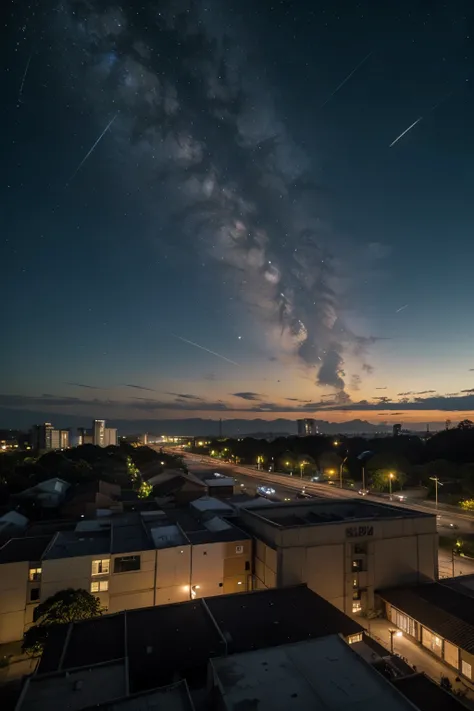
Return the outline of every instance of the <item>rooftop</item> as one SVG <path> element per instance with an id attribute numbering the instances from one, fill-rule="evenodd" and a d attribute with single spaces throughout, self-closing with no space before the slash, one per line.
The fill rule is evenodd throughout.
<path id="1" fill-rule="evenodd" d="M 239 652 L 273 646 L 284 643 L 292 643 L 334 634 L 341 634 L 346 637 L 363 632 L 361 625 L 305 586 L 305 585 L 288 588 L 272 589 L 207 598 L 206 603 L 217 624 L 221 630 L 232 652 Z"/>
<path id="2" fill-rule="evenodd" d="M 307 711 L 312 708 L 321 711 L 362 711 L 383 709 L 387 711 L 412 711 L 413 707 L 394 687 L 366 663 L 339 636 L 330 636 L 315 640 L 250 652 L 211 660 L 210 664 L 217 678 L 226 709 L 254 708 L 260 711 Z"/>
<path id="3" fill-rule="evenodd" d="M 418 673 L 405 677 L 391 680 L 395 686 L 405 696 L 421 711 L 465 711 L 466 706 L 451 694 L 447 692 L 434 682 L 422 673 Z"/>
<path id="4" fill-rule="evenodd" d="M 46 560 L 93 555 L 102 555 L 110 552 L 110 532 L 106 530 L 101 532 L 94 531 L 92 535 L 87 532 L 62 531 L 57 533 L 52 542 L 51 546 L 43 557 Z"/>
<path id="5" fill-rule="evenodd" d="M 126 693 L 126 669 L 124 660 L 113 664 L 103 665 L 44 676 L 33 676 L 28 679 L 22 696 L 17 706 L 17 711 L 65 711 L 78 711 L 92 705 L 101 703 L 110 699 L 123 697 Z"/>
<path id="6" fill-rule="evenodd" d="M 219 499 L 211 497 L 204 496 L 200 498 L 193 501 L 190 505 L 191 509 L 195 509 L 200 512 L 211 511 L 218 511 L 222 513 L 232 513 L 233 511 L 232 507 L 228 504 L 224 502 Z"/>
<path id="7" fill-rule="evenodd" d="M 302 641 L 331 634 L 341 634 L 347 637 L 362 631 L 360 625 L 301 584 L 295 587 L 226 595 L 169 605 L 138 609 L 54 628 L 49 636 L 38 670 L 39 674 L 104 663 L 128 656 L 132 692 L 172 683 L 175 671 L 192 679 L 197 672 L 204 676 L 208 658 L 225 654 L 253 650 L 268 646 Z"/>
<path id="8" fill-rule="evenodd" d="M 270 506 L 253 507 L 251 513 L 278 527 L 295 527 L 307 525 L 322 525 L 330 523 L 365 521 L 373 522 L 379 520 L 425 517 L 430 517 L 435 515 L 411 510 L 382 503 L 375 503 L 370 501 L 358 499 L 334 499 L 316 500 L 312 499 L 293 503 L 274 503 Z"/>
<path id="9" fill-rule="evenodd" d="M 194 711 L 194 706 L 191 700 L 186 682 L 184 680 L 175 684 L 163 687 L 150 691 L 143 692 L 117 700 L 84 709 L 84 711 L 121 711 Z"/>
<path id="10" fill-rule="evenodd" d="M 428 628 L 433 632 L 468 652 L 474 653 L 474 607 L 471 597 L 460 592 L 444 584 L 436 583 L 427 583 L 421 585 L 377 591 L 381 598 Z"/>
<path id="11" fill-rule="evenodd" d="M 36 537 L 15 538 L 11 539 L 0 548 L 0 564 L 30 561 L 34 562 L 42 559 L 43 555 L 53 536 L 34 536 Z"/>

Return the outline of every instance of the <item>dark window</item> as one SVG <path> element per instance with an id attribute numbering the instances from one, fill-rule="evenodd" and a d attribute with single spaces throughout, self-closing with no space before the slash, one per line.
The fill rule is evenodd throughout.
<path id="1" fill-rule="evenodd" d="M 123 556 L 125 557 L 116 558 L 114 562 L 114 573 L 120 573 L 140 570 L 140 556 Z"/>
<path id="2" fill-rule="evenodd" d="M 38 601 L 40 598 L 40 589 L 38 588 L 32 588 L 30 591 L 30 600 L 31 602 Z"/>
<path id="3" fill-rule="evenodd" d="M 359 590 L 354 590 L 353 593 L 353 600 L 360 600 L 361 598 L 361 591 Z"/>
<path id="4" fill-rule="evenodd" d="M 245 563 L 245 570 L 248 571 L 250 570 L 250 563 L 251 562 L 247 561 Z"/>
<path id="5" fill-rule="evenodd" d="M 219 587 L 223 587 L 223 583 L 221 581 L 219 584 Z"/>
<path id="6" fill-rule="evenodd" d="M 354 553 L 357 554 L 367 554 L 367 543 L 358 543 L 354 545 Z"/>
<path id="7" fill-rule="evenodd" d="M 364 570 L 364 568 L 363 561 L 359 559 L 356 559 L 352 561 L 352 571 L 355 572 L 359 572 Z"/>

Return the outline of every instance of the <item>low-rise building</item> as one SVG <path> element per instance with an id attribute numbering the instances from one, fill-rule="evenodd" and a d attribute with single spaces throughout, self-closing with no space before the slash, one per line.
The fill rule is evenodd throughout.
<path id="1" fill-rule="evenodd" d="M 455 670 L 464 678 L 474 682 L 474 607 L 471 590 L 469 595 L 461 592 L 463 586 L 454 581 L 454 586 L 436 583 L 377 591 L 383 603 L 385 615 L 403 633 L 416 641 L 436 657 Z"/>
<path id="2" fill-rule="evenodd" d="M 438 539 L 435 516 L 385 504 L 380 504 L 358 499 L 313 500 L 289 504 L 276 504 L 240 509 L 239 524 L 255 537 L 254 584 L 256 588 L 268 588 L 305 583 L 313 590 L 347 613 L 370 612 L 375 606 L 375 590 L 394 586 L 436 581 L 438 568 Z"/>
<path id="3" fill-rule="evenodd" d="M 121 501 L 121 489 L 120 485 L 99 480 L 80 484 L 69 490 L 65 501 L 61 507 L 61 516 L 65 518 L 72 518 L 77 519 L 81 517 L 95 517 L 99 510 L 106 510 L 115 513 L 119 513 L 123 511 L 123 505 Z"/>
<path id="4" fill-rule="evenodd" d="M 69 483 L 59 477 L 55 477 L 44 481 L 19 493 L 14 495 L 13 499 L 19 501 L 29 501 L 44 509 L 55 509 L 59 507 L 65 499 L 67 491 L 70 487 Z"/>
<path id="5" fill-rule="evenodd" d="M 85 589 L 99 598 L 102 608 L 111 612 L 176 602 L 251 589 L 252 542 L 250 537 L 235 526 L 215 516 L 200 520 L 187 511 L 175 510 L 170 520 L 162 510 L 113 516 L 79 522 L 73 530 L 58 531 L 45 545 L 44 539 L 12 539 L 0 549 L 0 577 L 3 582 L 0 588 L 0 643 L 19 640 L 34 620 L 34 606 L 66 588 Z"/>

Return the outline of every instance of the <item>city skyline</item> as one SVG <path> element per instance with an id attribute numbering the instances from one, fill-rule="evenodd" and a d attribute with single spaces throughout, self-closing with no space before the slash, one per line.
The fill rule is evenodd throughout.
<path id="1" fill-rule="evenodd" d="M 161 3 L 158 14 L 150 2 L 137 9 L 131 4 L 45 3 L 41 11 L 12 7 L 4 29 L 1 134 L 6 179 L 1 183 L 3 239 L 0 258 L 8 267 L 1 287 L 9 310 L 1 329 L 7 345 L 0 353 L 0 426 L 12 427 L 28 413 L 136 421 L 197 418 L 289 419 L 312 417 L 338 423 L 357 419 L 423 429 L 425 424 L 474 419 L 474 335 L 470 329 L 472 195 L 472 12 L 467 0 L 443 8 L 416 9 L 406 0 L 366 10 L 347 2 L 314 5 L 303 0 L 270 8 L 251 1 Z"/>

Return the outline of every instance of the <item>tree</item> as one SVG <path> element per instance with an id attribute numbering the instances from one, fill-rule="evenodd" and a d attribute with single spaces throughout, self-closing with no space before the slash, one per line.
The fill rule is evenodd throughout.
<path id="1" fill-rule="evenodd" d="M 35 655 L 41 653 L 46 639 L 54 628 L 61 624 L 92 618 L 101 615 L 101 608 L 99 599 L 83 589 L 75 589 L 69 588 L 55 594 L 39 605 L 36 609 L 37 624 L 33 626 L 25 633 L 23 641 L 23 651 Z"/>
<path id="2" fill-rule="evenodd" d="M 474 511 L 474 499 L 467 499 L 469 500 L 464 500 L 459 503 L 459 505 L 463 510 L 468 511 Z"/>
<path id="3" fill-rule="evenodd" d="M 372 488 L 378 491 L 385 491 L 390 489 L 390 480 L 392 483 L 392 490 L 398 489 L 402 488 L 407 478 L 406 474 L 400 471 L 393 472 L 386 469 L 379 469 L 372 472 L 371 475 Z"/>
<path id="4" fill-rule="evenodd" d="M 460 421 L 457 426 L 458 429 L 463 430 L 472 429 L 474 428 L 474 424 L 471 420 L 467 419 Z"/>
<path id="5" fill-rule="evenodd" d="M 147 482 L 143 481 L 140 486 L 138 492 L 138 497 L 142 499 L 148 498 L 152 493 L 153 490 L 153 486 Z"/>

